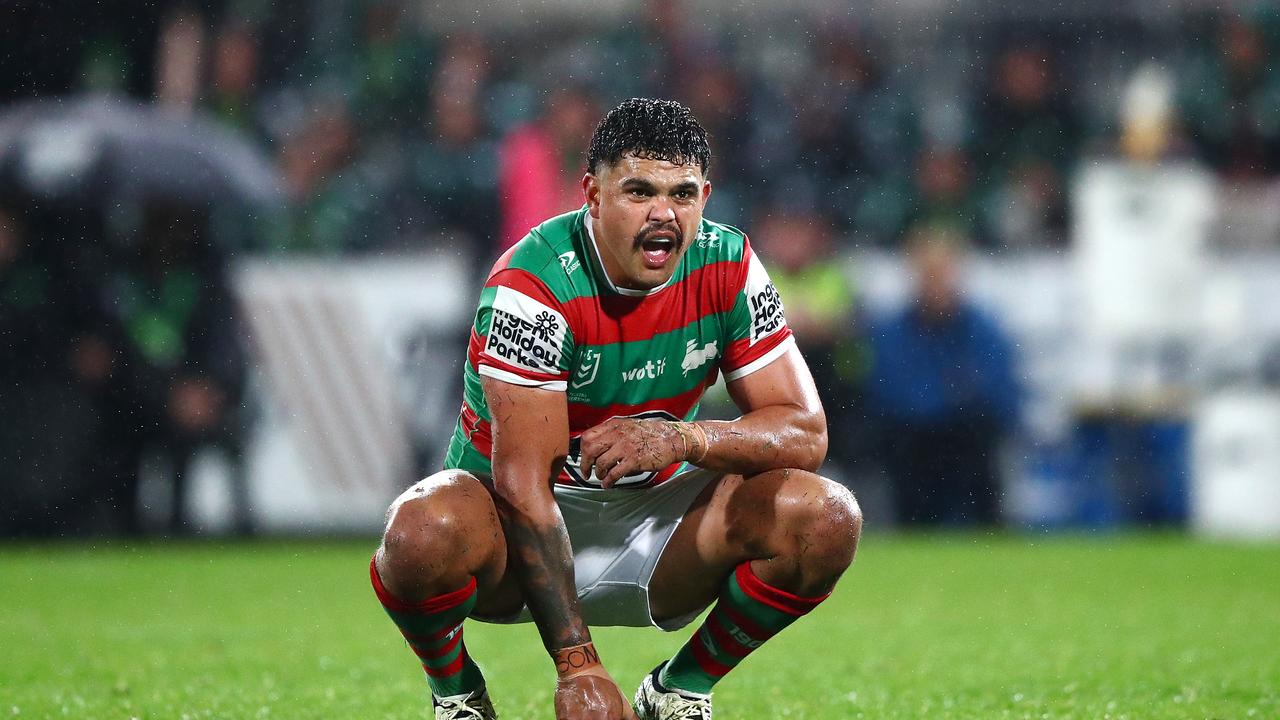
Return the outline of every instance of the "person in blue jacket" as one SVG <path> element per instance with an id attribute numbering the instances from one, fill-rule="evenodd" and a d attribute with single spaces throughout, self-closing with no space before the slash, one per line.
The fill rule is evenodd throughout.
<path id="1" fill-rule="evenodd" d="M 882 453 L 899 521 L 905 524 L 992 524 L 999 521 L 999 447 L 1016 420 L 1019 390 L 1013 374 L 1010 340 L 991 317 L 964 298 L 957 281 L 966 239 L 947 228 L 928 226 L 913 230 L 908 239 L 908 257 L 915 274 L 915 295 L 905 308 L 872 324 L 871 344 L 873 357 L 868 392 L 882 431 Z"/>

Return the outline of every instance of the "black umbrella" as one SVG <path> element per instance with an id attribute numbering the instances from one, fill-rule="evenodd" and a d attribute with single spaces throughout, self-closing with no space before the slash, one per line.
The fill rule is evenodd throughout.
<path id="1" fill-rule="evenodd" d="M 95 96 L 31 101 L 0 111 L 0 175 L 35 196 L 51 198 L 77 195 L 108 202 L 124 197 L 140 199 L 162 199 L 198 205 L 238 204 L 246 207 L 265 208 L 281 206 L 286 200 L 274 167 L 247 137 L 208 119 L 173 112 L 164 107 L 116 98 Z"/>

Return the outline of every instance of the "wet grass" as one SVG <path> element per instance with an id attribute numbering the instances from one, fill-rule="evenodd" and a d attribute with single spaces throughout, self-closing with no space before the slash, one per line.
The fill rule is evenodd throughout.
<path id="1" fill-rule="evenodd" d="M 1202 543 L 1177 536 L 1114 535 L 1099 537 L 952 536 L 884 536 L 868 535 L 854 569 L 827 603 L 752 656 L 716 688 L 717 718 L 1280 718 L 1280 547 Z M 0 718 L 420 718 L 428 716 L 421 672 L 374 600 L 365 574 L 372 541 L 310 543 L 88 545 L 0 545 Z M 553 674 L 532 626 L 496 627 L 470 623 L 467 644 L 486 670 L 500 714 L 506 719 L 549 718 Z M 601 628 L 594 633 L 605 661 L 629 694 L 643 673 L 677 648 L 687 633 Z"/>

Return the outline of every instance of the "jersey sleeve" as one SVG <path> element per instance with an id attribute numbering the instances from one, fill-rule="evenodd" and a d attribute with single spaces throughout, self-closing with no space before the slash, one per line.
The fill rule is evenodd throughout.
<path id="1" fill-rule="evenodd" d="M 513 384 L 559 391 L 566 391 L 574 340 L 562 305 L 540 280 L 523 270 L 510 269 L 493 274 L 483 289 L 474 330 L 473 358 L 478 374 Z"/>
<path id="2" fill-rule="evenodd" d="M 737 282 L 737 291 L 727 321 L 727 347 L 721 366 L 726 381 L 736 380 L 764 367 L 782 355 L 795 344 L 786 320 L 781 298 L 763 265 L 752 251 L 748 241 L 743 250 L 743 269 Z"/>

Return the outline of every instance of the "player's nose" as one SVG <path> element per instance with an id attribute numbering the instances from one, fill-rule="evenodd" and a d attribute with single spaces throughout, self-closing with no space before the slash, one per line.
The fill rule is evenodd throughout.
<path id="1" fill-rule="evenodd" d="M 660 197 L 656 197 L 654 201 L 650 206 L 647 220 L 651 223 L 665 223 L 674 222 L 676 215 L 674 205 L 668 198 Z"/>

